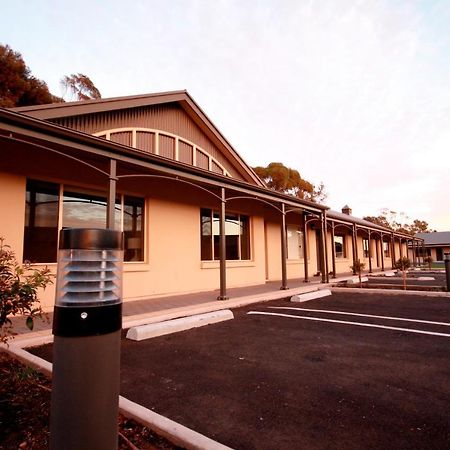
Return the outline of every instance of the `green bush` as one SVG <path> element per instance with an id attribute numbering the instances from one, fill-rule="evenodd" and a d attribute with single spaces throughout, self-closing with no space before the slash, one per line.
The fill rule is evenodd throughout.
<path id="1" fill-rule="evenodd" d="M 29 262 L 22 265 L 18 263 L 13 252 L 8 245 L 4 245 L 4 238 L 0 237 L 0 343 L 6 343 L 15 334 L 12 330 L 12 325 L 11 316 L 22 315 L 26 315 L 26 324 L 29 329 L 33 329 L 34 324 L 33 317 L 40 316 L 43 312 L 38 299 L 38 288 L 45 288 L 48 284 L 52 283 L 53 276 L 48 268 L 40 269 L 35 269 L 31 268 Z"/>

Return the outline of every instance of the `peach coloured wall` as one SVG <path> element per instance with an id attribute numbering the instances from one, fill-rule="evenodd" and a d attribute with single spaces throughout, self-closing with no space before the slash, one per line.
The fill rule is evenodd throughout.
<path id="1" fill-rule="evenodd" d="M 147 264 L 134 264 L 134 272 L 130 267 L 126 267 L 124 286 L 124 299 L 144 298 L 155 295 L 165 295 L 219 289 L 219 261 L 201 261 L 200 252 L 200 210 L 198 206 L 187 205 L 155 199 L 148 199 L 147 240 Z M 265 282 L 264 263 L 264 234 L 263 219 L 254 216 L 251 221 L 252 251 L 252 261 L 227 261 L 227 287 L 235 287 L 261 283 Z"/>
<path id="2" fill-rule="evenodd" d="M 9 245 L 15 253 L 18 263 L 22 262 L 23 254 L 23 241 L 25 218 L 26 180 L 23 176 L 0 173 L 0 211 L 3 211 L 0 215 L 0 236 L 5 238 L 5 244 Z M 49 285 L 45 291 L 39 290 L 38 295 L 44 308 L 48 309 L 53 305 L 55 289 L 54 285 Z M 50 265 L 49 266 L 54 274 L 56 270 L 56 264 Z M 37 268 L 45 266 L 38 265 Z"/>
<path id="3" fill-rule="evenodd" d="M 165 295 L 185 293 L 206 290 L 215 290 L 219 288 L 219 261 L 202 262 L 200 256 L 200 207 L 192 204 L 184 204 L 168 200 L 149 198 L 146 201 L 146 250 L 146 257 L 143 263 L 130 262 L 124 264 L 123 294 L 124 301 L 150 297 L 156 295 Z M 6 241 L 16 253 L 19 263 L 22 259 L 26 181 L 25 177 L 1 173 L 0 178 L 0 209 L 9 213 L 0 215 L 0 235 L 5 237 Z M 264 219 L 254 215 L 250 220 L 251 234 L 251 261 L 227 261 L 227 287 L 233 287 L 265 283 Z M 54 304 L 56 286 L 52 285 L 39 295 L 43 307 L 50 311 Z M 54 274 L 56 272 L 56 264 L 47 264 Z M 36 265 L 43 268 L 46 265 Z"/>
<path id="4" fill-rule="evenodd" d="M 23 237 L 25 214 L 25 191 L 26 179 L 21 176 L 13 175 L 4 173 L 0 173 L 0 212 L 0 236 L 5 237 L 5 244 L 9 245 L 14 249 L 17 259 L 21 262 L 23 251 Z"/>
<path id="5" fill-rule="evenodd" d="M 267 277 L 268 281 L 281 280 L 282 275 L 281 270 L 281 237 L 280 224 L 278 223 L 265 221 L 265 226 L 266 234 L 265 238 L 267 253 L 267 258 L 266 262 L 267 268 Z M 317 264 L 316 245 L 315 232 L 309 229 L 308 236 L 308 273 L 310 277 L 317 272 Z M 287 279 L 304 279 L 304 264 L 303 260 L 287 260 Z"/>

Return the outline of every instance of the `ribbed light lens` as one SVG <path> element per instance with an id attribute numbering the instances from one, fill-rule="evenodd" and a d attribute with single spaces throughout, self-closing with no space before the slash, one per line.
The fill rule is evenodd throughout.
<path id="1" fill-rule="evenodd" d="M 56 306 L 82 307 L 87 306 L 97 306 L 121 303 L 122 293 L 121 274 L 122 270 L 123 250 L 91 250 L 69 249 L 60 249 L 58 257 L 58 266 Z"/>

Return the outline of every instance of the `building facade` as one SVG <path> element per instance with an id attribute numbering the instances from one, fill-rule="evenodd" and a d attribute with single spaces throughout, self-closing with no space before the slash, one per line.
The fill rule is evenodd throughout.
<path id="1" fill-rule="evenodd" d="M 0 109 L 0 234 L 14 250 L 19 261 L 28 261 L 37 266 L 46 265 L 56 272 L 56 264 L 59 230 L 64 227 L 109 227 L 123 231 L 125 239 L 124 266 L 124 301 L 217 289 L 217 298 L 227 298 L 227 287 L 259 284 L 279 279 L 281 289 L 320 274 L 323 281 L 349 271 L 354 260 L 363 260 L 370 271 L 392 268 L 394 260 L 408 253 L 408 243 L 421 241 L 353 217 L 348 207 L 342 212 L 331 212 L 326 206 L 306 201 L 269 190 L 204 113 L 186 91 L 18 108 L 11 110 Z M 54 300 L 54 285 L 43 294 L 43 307 L 51 308 Z"/>
<path id="2" fill-rule="evenodd" d="M 423 246 L 417 254 L 421 256 L 431 256 L 432 260 L 438 262 L 444 261 L 444 256 L 446 253 L 450 253 L 450 231 L 445 232 L 441 232 L 421 233 L 416 234 L 416 237 L 423 240 Z"/>

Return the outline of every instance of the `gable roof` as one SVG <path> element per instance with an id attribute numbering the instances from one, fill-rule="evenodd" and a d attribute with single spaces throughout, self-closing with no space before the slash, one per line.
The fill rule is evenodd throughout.
<path id="1" fill-rule="evenodd" d="M 445 232 L 440 232 L 422 233 L 418 233 L 414 236 L 424 239 L 424 246 L 450 246 L 450 230 Z"/>
<path id="2" fill-rule="evenodd" d="M 243 176 L 246 181 L 251 182 L 259 186 L 265 186 L 263 182 L 233 147 L 189 94 L 186 90 L 119 97 L 74 102 L 58 103 L 12 108 L 10 110 L 43 120 L 48 120 L 104 112 L 170 103 L 178 103 L 186 113 L 219 148 L 225 149 L 233 164 Z"/>

